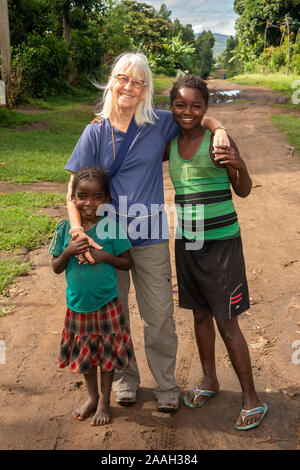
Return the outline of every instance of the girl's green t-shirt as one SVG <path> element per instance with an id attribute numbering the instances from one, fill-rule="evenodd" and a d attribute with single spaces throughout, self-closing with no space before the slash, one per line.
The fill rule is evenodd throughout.
<path id="1" fill-rule="evenodd" d="M 79 264 L 78 260 L 75 256 L 71 256 L 65 271 L 67 285 L 66 296 L 67 306 L 71 309 L 77 312 L 92 312 L 102 307 L 114 298 L 118 296 L 117 281 L 117 275 L 114 267 L 104 262 L 92 265 L 88 264 Z M 108 232 L 105 231 L 104 219 L 100 219 L 100 221 L 88 230 L 86 232 L 95 242 L 102 246 L 104 251 L 108 252 L 113 255 L 118 256 L 132 247 L 122 227 L 116 222 L 110 223 Z M 69 234 L 70 224 L 67 219 L 58 225 L 49 247 L 48 253 L 56 257 L 60 256 L 68 244 L 71 238 Z M 105 232 L 107 235 L 105 239 Z"/>

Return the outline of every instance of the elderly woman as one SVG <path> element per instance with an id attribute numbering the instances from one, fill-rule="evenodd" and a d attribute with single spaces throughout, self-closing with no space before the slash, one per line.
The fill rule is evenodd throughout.
<path id="1" fill-rule="evenodd" d="M 65 168 L 72 173 L 69 186 L 70 189 L 75 172 L 84 166 L 93 165 L 109 170 L 117 158 L 120 147 L 132 125 L 136 124 L 129 148 L 123 158 L 120 166 L 110 181 L 112 203 L 118 217 L 124 213 L 124 196 L 126 196 L 127 212 L 136 204 L 145 209 L 147 213 L 137 214 L 128 224 L 128 236 L 133 246 L 131 253 L 133 261 L 132 276 L 140 315 L 143 321 L 145 350 L 148 363 L 157 385 L 154 391 L 159 410 L 170 411 L 178 409 L 180 388 L 174 378 L 177 348 L 177 340 L 173 315 L 172 280 L 169 251 L 168 235 L 158 227 L 164 226 L 165 215 L 162 206 L 164 202 L 162 163 L 165 146 L 179 131 L 170 111 L 153 110 L 152 97 L 153 92 L 152 75 L 146 57 L 140 53 L 124 53 L 115 62 L 103 96 L 102 123 L 94 123 L 87 125 L 76 146 Z M 112 388 L 116 391 L 116 401 L 122 404 L 135 403 L 140 380 L 137 364 L 135 362 L 130 368 L 115 374 L 116 378 Z M 130 284 L 129 272 L 118 272 L 118 287 L 120 299 L 129 321 L 128 296 Z M 202 124 L 214 132 L 214 144 L 228 144 L 227 135 L 220 122 L 212 118 L 205 117 Z M 83 236 L 79 213 L 68 195 L 68 212 L 73 235 Z M 141 230 L 139 236 L 137 231 L 132 232 L 132 221 L 136 224 L 139 220 L 147 230 Z M 158 212 L 152 207 L 161 207 Z"/>

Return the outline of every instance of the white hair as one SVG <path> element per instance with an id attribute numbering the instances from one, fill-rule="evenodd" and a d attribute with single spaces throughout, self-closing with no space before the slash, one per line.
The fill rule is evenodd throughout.
<path id="1" fill-rule="evenodd" d="M 142 53 L 124 53 L 117 57 L 113 65 L 109 81 L 105 88 L 103 96 L 103 107 L 101 112 L 97 114 L 104 119 L 108 119 L 113 111 L 115 105 L 112 92 L 110 88 L 115 75 L 126 72 L 130 72 L 134 74 L 135 78 L 143 80 L 146 82 L 144 98 L 137 104 L 134 116 L 137 124 L 142 125 L 148 123 L 155 124 L 154 118 L 155 116 L 153 105 L 153 87 L 152 74 L 146 56 Z"/>

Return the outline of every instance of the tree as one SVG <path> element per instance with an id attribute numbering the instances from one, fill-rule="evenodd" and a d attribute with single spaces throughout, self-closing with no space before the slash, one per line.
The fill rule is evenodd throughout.
<path id="1" fill-rule="evenodd" d="M 128 22 L 124 28 L 124 34 L 132 38 L 133 44 L 138 45 L 147 45 L 151 52 L 160 52 L 162 49 L 161 42 L 161 38 L 168 38 L 173 27 L 170 19 L 165 17 L 167 12 L 163 9 L 163 17 L 151 6 L 145 3 L 141 3 L 135 0 L 122 0 L 128 18 Z"/>
<path id="2" fill-rule="evenodd" d="M 236 32 L 239 43 L 248 46 L 255 47 L 255 52 L 257 56 L 263 51 L 264 47 L 269 45 L 278 46 L 280 42 L 282 33 L 278 24 L 284 24 L 285 15 L 289 14 L 290 19 L 295 21 L 295 25 L 291 20 L 291 30 L 296 34 L 299 27 L 296 23 L 299 19 L 300 4 L 300 0 L 234 0 L 234 11 L 240 15 L 236 22 Z"/>
<path id="3" fill-rule="evenodd" d="M 7 0 L 0 0 L 0 38 L 1 54 L 1 58 L 2 76 L 7 88 L 9 85 L 11 69 L 10 43 L 9 21 L 8 16 L 8 9 Z"/>
<path id="4" fill-rule="evenodd" d="M 212 31 L 203 31 L 197 38 L 195 42 L 196 54 L 196 65 L 197 69 L 196 71 L 203 79 L 207 78 L 212 68 L 214 60 L 213 59 L 213 48 L 215 41 Z"/>
<path id="5" fill-rule="evenodd" d="M 81 24 L 83 23 L 87 24 L 87 19 L 93 12 L 97 14 L 104 11 L 102 10 L 106 7 L 106 2 L 102 0 L 52 0 L 53 9 L 56 11 L 57 15 L 61 17 L 62 21 L 63 29 L 63 36 L 69 47 L 70 46 L 71 32 L 72 26 L 76 26 L 80 28 Z"/>

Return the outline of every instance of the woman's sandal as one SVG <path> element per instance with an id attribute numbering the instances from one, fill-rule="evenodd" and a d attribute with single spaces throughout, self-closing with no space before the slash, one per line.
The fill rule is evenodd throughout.
<path id="1" fill-rule="evenodd" d="M 268 407 L 266 403 L 263 403 L 263 406 L 247 410 L 242 409 L 240 413 L 241 419 L 242 417 L 242 422 L 244 423 L 246 418 L 253 415 L 260 413 L 262 413 L 262 414 L 260 418 L 257 422 L 244 426 L 237 426 L 235 423 L 235 429 L 240 430 L 245 430 L 253 428 L 258 426 L 261 422 L 266 414 L 268 410 Z"/>
<path id="2" fill-rule="evenodd" d="M 212 391 L 200 389 L 198 389 L 196 385 L 193 389 L 194 397 L 192 402 L 191 403 L 188 399 L 186 394 L 183 399 L 185 405 L 192 408 L 196 408 L 201 406 L 210 398 L 214 397 L 217 393 Z M 196 400 L 199 396 L 203 396 L 204 398 L 201 402 L 197 403 Z"/>

